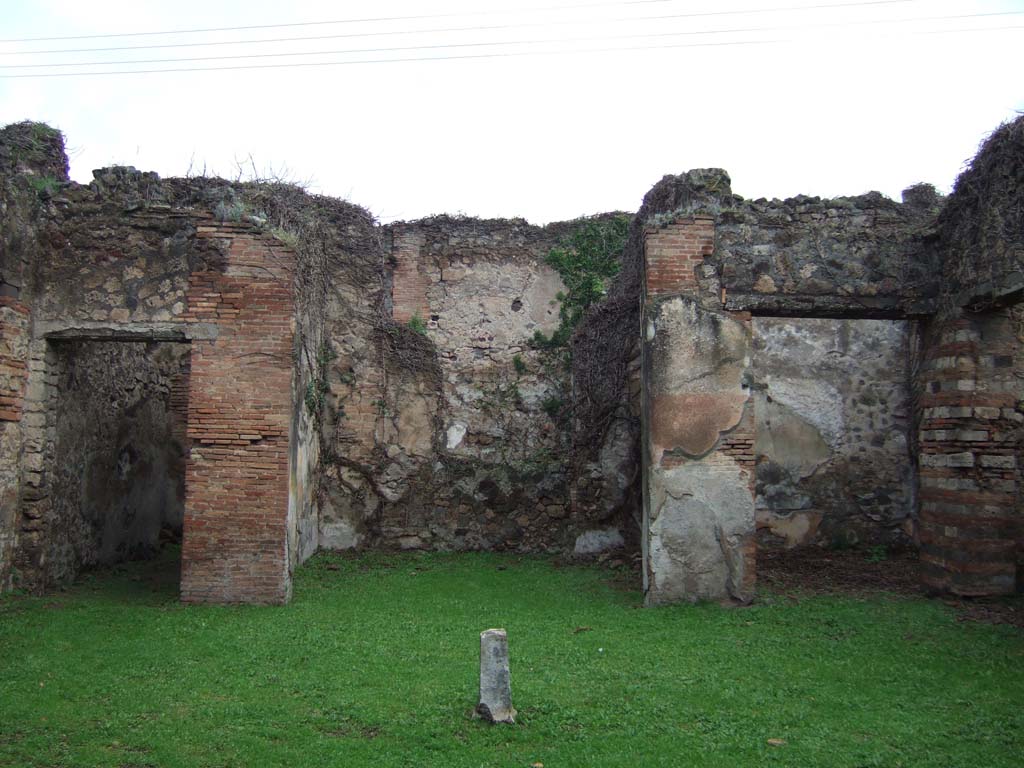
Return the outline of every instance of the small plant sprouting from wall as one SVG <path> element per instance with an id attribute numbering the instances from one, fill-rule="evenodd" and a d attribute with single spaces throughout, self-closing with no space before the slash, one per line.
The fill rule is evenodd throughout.
<path id="1" fill-rule="evenodd" d="M 293 250 L 298 251 L 301 247 L 301 240 L 297 234 L 289 230 L 279 227 L 271 228 L 271 234 L 278 240 Z"/>
<path id="2" fill-rule="evenodd" d="M 329 391 L 328 376 L 329 365 L 336 355 L 325 340 L 320 346 L 317 352 L 315 374 L 307 383 L 304 398 L 307 410 L 312 417 L 319 422 L 322 417 L 327 392 Z"/>
<path id="3" fill-rule="evenodd" d="M 527 366 L 521 355 L 517 354 L 513 358 L 512 362 L 513 364 L 513 368 L 517 376 L 523 376 L 527 371 Z"/>
<path id="4" fill-rule="evenodd" d="M 239 200 L 225 200 L 217 203 L 214 209 L 215 216 L 222 221 L 229 222 L 236 222 L 241 221 L 247 210 L 245 203 Z"/>
<path id="5" fill-rule="evenodd" d="M 60 187 L 60 181 L 52 176 L 47 175 L 45 176 L 33 176 L 29 178 L 29 183 L 32 188 L 40 198 L 45 199 L 52 197 Z"/>
<path id="6" fill-rule="evenodd" d="M 562 413 L 565 404 L 562 398 L 555 396 L 548 396 L 542 401 L 541 406 L 546 415 L 554 421 L 558 421 Z"/>
<path id="7" fill-rule="evenodd" d="M 489 416 L 496 417 L 522 405 L 522 396 L 517 383 L 504 383 L 500 382 L 491 387 L 481 389 L 482 396 L 478 403 L 480 410 Z"/>
<path id="8" fill-rule="evenodd" d="M 421 336 L 427 336 L 427 325 L 417 311 L 409 320 L 407 324 L 410 329 Z"/>

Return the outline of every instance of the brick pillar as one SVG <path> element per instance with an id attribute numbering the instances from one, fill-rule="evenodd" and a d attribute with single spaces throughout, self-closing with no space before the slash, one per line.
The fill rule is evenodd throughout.
<path id="1" fill-rule="evenodd" d="M 755 530 L 753 484 L 753 418 L 748 379 L 752 322 L 748 313 L 726 312 L 717 296 L 701 294 L 697 271 L 714 249 L 714 221 L 695 216 L 647 231 L 645 238 L 643 381 L 644 505 L 643 545 L 645 589 L 647 604 L 701 599 L 747 601 L 753 598 L 755 571 Z"/>
<path id="2" fill-rule="evenodd" d="M 429 280 L 423 269 L 421 252 L 424 242 L 424 235 L 417 231 L 396 231 L 394 235 L 392 257 L 395 264 L 392 279 L 392 305 L 393 319 L 399 323 L 407 323 L 416 315 L 425 323 L 429 319 L 430 311 L 426 294 L 429 284 Z"/>
<path id="3" fill-rule="evenodd" d="M 934 322 L 926 333 L 919 388 L 920 538 L 923 584 L 927 590 L 977 596 L 1014 593 L 1019 579 L 1017 561 L 1022 539 L 1022 521 L 1019 500 L 1020 468 L 1018 463 L 1022 414 L 1015 408 L 1022 395 L 1018 372 L 1024 366 L 1015 322 L 1010 312 L 1003 311 Z"/>
<path id="4" fill-rule="evenodd" d="M 289 457 L 289 428 L 292 408 L 293 302 L 292 286 L 293 254 L 279 242 L 242 226 L 211 224 L 199 226 L 198 237 L 219 239 L 227 260 L 221 269 L 191 275 L 185 321 L 217 324 L 214 340 L 193 340 L 188 389 L 188 438 L 192 441 L 186 464 L 186 489 L 181 594 L 185 602 L 229 602 L 282 603 L 290 598 L 291 578 L 288 553 Z"/>

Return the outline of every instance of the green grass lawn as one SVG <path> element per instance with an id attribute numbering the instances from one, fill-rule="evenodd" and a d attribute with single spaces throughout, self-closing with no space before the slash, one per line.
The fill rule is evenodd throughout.
<path id="1" fill-rule="evenodd" d="M 1020 766 L 1024 757 L 1024 634 L 1011 628 L 961 623 L 939 602 L 885 596 L 790 599 L 766 594 L 750 609 L 727 609 L 712 605 L 641 609 L 639 594 L 608 584 L 609 572 L 588 568 L 555 568 L 546 560 L 494 555 L 372 555 L 360 557 L 319 556 L 297 573 L 294 601 L 286 607 L 188 607 L 178 604 L 172 578 L 153 579 L 137 565 L 87 579 L 70 590 L 42 598 L 0 597 L 0 766 L 240 766 L 579 766 Z M 520 715 L 516 726 L 490 726 L 472 718 L 477 686 L 479 631 L 495 626 L 509 630 L 514 702 Z"/>

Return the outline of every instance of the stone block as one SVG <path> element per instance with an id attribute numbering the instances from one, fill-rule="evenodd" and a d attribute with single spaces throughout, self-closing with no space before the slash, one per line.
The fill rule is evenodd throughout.
<path id="1" fill-rule="evenodd" d="M 517 712 L 512 706 L 508 644 L 506 629 L 489 629 L 480 634 L 480 681 L 479 702 L 476 708 L 477 714 L 492 723 L 514 723 Z"/>

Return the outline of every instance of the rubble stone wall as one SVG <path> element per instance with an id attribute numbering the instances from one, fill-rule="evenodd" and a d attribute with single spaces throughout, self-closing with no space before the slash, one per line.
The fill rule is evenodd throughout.
<path id="1" fill-rule="evenodd" d="M 19 501 L 21 477 L 22 421 L 24 414 L 24 400 L 28 370 L 29 308 L 12 297 L 0 296 L 0 592 L 11 588 L 13 581 L 14 561 L 20 529 Z"/>
<path id="2" fill-rule="evenodd" d="M 582 535 L 587 548 L 614 546 L 623 541 L 624 514 L 637 473 L 631 436 L 619 430 L 601 455 L 610 486 L 605 493 L 603 470 L 591 466 L 582 475 L 570 472 L 572 449 L 567 421 L 570 378 L 563 350 L 546 350 L 533 343 L 536 332 L 549 335 L 558 327 L 561 279 L 543 260 L 573 224 L 534 227 L 521 221 L 488 221 L 441 217 L 391 226 L 390 327 L 374 345 L 337 330 L 338 315 L 328 333 L 338 353 L 332 368 L 335 476 L 326 475 L 320 512 L 321 546 L 336 548 L 381 544 L 411 548 L 572 551 Z M 574 503 L 580 486 L 588 490 L 587 503 Z"/>

